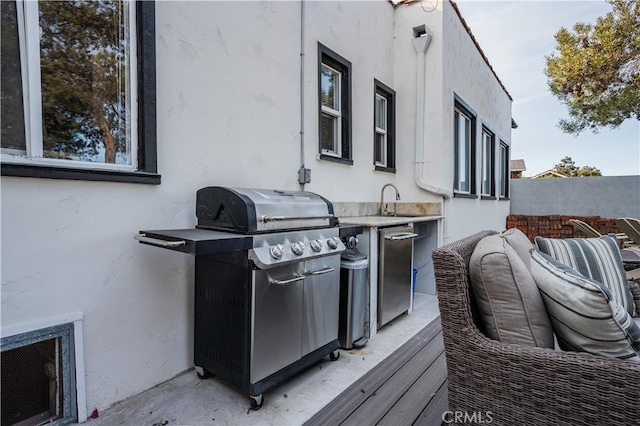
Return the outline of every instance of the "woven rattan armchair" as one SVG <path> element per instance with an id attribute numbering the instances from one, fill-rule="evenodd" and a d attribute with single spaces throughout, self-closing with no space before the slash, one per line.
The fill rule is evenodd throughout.
<path id="1" fill-rule="evenodd" d="M 485 231 L 436 249 L 433 253 L 437 292 L 447 361 L 449 411 L 465 413 L 467 419 L 477 419 L 489 412 L 493 425 L 640 425 L 640 364 L 586 354 L 500 343 L 485 336 L 478 327 L 469 284 L 469 263 L 472 252 L 480 239 L 495 232 Z"/>

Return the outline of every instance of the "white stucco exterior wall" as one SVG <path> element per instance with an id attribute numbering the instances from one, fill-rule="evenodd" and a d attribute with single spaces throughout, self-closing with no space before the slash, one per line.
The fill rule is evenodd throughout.
<path id="1" fill-rule="evenodd" d="M 476 112 L 476 175 L 478 179 L 478 195 L 480 191 L 481 163 L 482 155 L 481 134 L 483 123 L 496 135 L 496 153 L 494 164 L 498 165 L 500 141 L 511 144 L 511 100 L 485 61 L 462 24 L 451 3 L 445 1 L 443 11 L 443 77 L 442 81 L 443 97 L 442 109 L 445 113 L 442 118 L 443 145 L 449 147 L 451 182 L 453 186 L 453 168 L 454 160 L 453 143 L 454 139 L 453 130 L 454 93 Z M 504 230 L 509 209 L 509 200 L 490 200 L 454 198 L 447 207 L 447 219 L 450 226 L 446 227 L 445 242 L 451 242 L 484 229 Z M 499 181 L 499 169 L 496 167 L 496 185 Z"/>
<path id="2" fill-rule="evenodd" d="M 191 228 L 195 226 L 195 191 L 209 185 L 298 189 L 297 172 L 300 165 L 300 2 L 206 2 L 158 1 L 156 9 L 158 171 L 162 176 L 162 185 L 2 177 L 2 260 L 1 323 L 5 327 L 73 312 L 83 313 L 87 410 L 101 410 L 190 368 L 193 361 L 193 285 L 194 261 L 191 256 L 139 244 L 132 238 L 139 230 Z M 334 201 L 379 201 L 380 189 L 387 181 L 397 185 L 404 201 L 437 202 L 442 199 L 419 189 L 414 183 L 416 54 L 411 42 L 412 26 L 426 24 L 435 36 L 427 53 L 427 115 L 425 125 L 425 180 L 451 188 L 453 91 L 459 94 L 509 142 L 510 105 L 446 2 L 430 15 L 412 5 L 394 8 L 385 0 L 357 2 L 306 2 L 305 111 L 306 166 L 312 170 L 312 182 L 304 187 Z M 353 166 L 318 160 L 317 45 L 318 41 L 352 62 Z M 397 120 L 397 174 L 373 171 L 372 161 L 374 77 L 396 90 Z M 447 204 L 449 239 L 469 233 L 472 228 L 503 227 L 509 203 L 454 200 Z"/>

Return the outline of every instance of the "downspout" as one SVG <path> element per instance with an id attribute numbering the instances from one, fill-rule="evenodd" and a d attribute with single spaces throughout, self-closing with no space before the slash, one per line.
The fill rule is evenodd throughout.
<path id="1" fill-rule="evenodd" d="M 423 180 L 424 156 L 424 134 L 425 112 L 425 103 L 426 99 L 425 92 L 426 70 L 426 53 L 432 37 L 428 34 L 423 26 L 414 28 L 414 37 L 412 41 L 418 55 L 417 62 L 417 89 L 415 147 L 416 156 L 415 161 L 415 182 L 418 187 L 426 191 L 443 197 L 442 210 L 441 214 L 443 217 L 442 237 L 438 244 L 444 244 L 444 238 L 446 237 L 445 226 L 445 203 L 452 198 L 453 194 L 449 189 L 432 185 Z"/>
<path id="2" fill-rule="evenodd" d="M 300 40 L 300 132 L 300 167 L 298 171 L 298 181 L 300 185 L 300 189 L 304 191 L 305 184 L 310 182 L 310 170 L 305 168 L 305 145 L 304 141 L 305 127 L 305 121 L 304 117 L 305 113 L 305 103 L 304 80 L 305 69 L 304 65 L 305 59 L 305 0 L 301 0 L 300 19 L 301 23 Z"/>

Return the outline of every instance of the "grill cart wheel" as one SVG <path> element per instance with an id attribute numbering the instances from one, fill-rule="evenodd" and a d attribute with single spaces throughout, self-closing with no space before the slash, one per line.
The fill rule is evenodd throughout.
<path id="1" fill-rule="evenodd" d="M 250 395 L 250 401 L 249 399 L 250 404 L 250 408 L 253 410 L 259 410 L 262 406 L 264 401 L 263 396 L 264 395 L 260 394 L 256 396 Z"/>
<path id="2" fill-rule="evenodd" d="M 213 375 L 209 372 L 205 370 L 201 367 L 199 366 L 195 366 L 195 368 L 198 378 L 202 380 L 212 377 Z"/>
<path id="3" fill-rule="evenodd" d="M 340 352 L 337 350 L 333 351 L 329 354 L 329 357 L 331 361 L 335 361 L 339 359 L 340 355 Z"/>

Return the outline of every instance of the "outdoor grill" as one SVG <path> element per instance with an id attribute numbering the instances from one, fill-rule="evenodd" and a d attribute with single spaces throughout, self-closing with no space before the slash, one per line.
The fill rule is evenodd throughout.
<path id="1" fill-rule="evenodd" d="M 195 290 L 194 361 L 199 377 L 204 378 L 211 374 L 228 381 L 249 395 L 252 408 L 259 408 L 263 403 L 262 393 L 275 386 L 328 355 L 333 359 L 338 358 L 339 284 L 340 255 L 345 249 L 331 202 L 312 192 L 210 187 L 197 190 L 196 203 L 197 229 L 142 231 L 135 238 L 142 243 L 195 255 Z"/>

